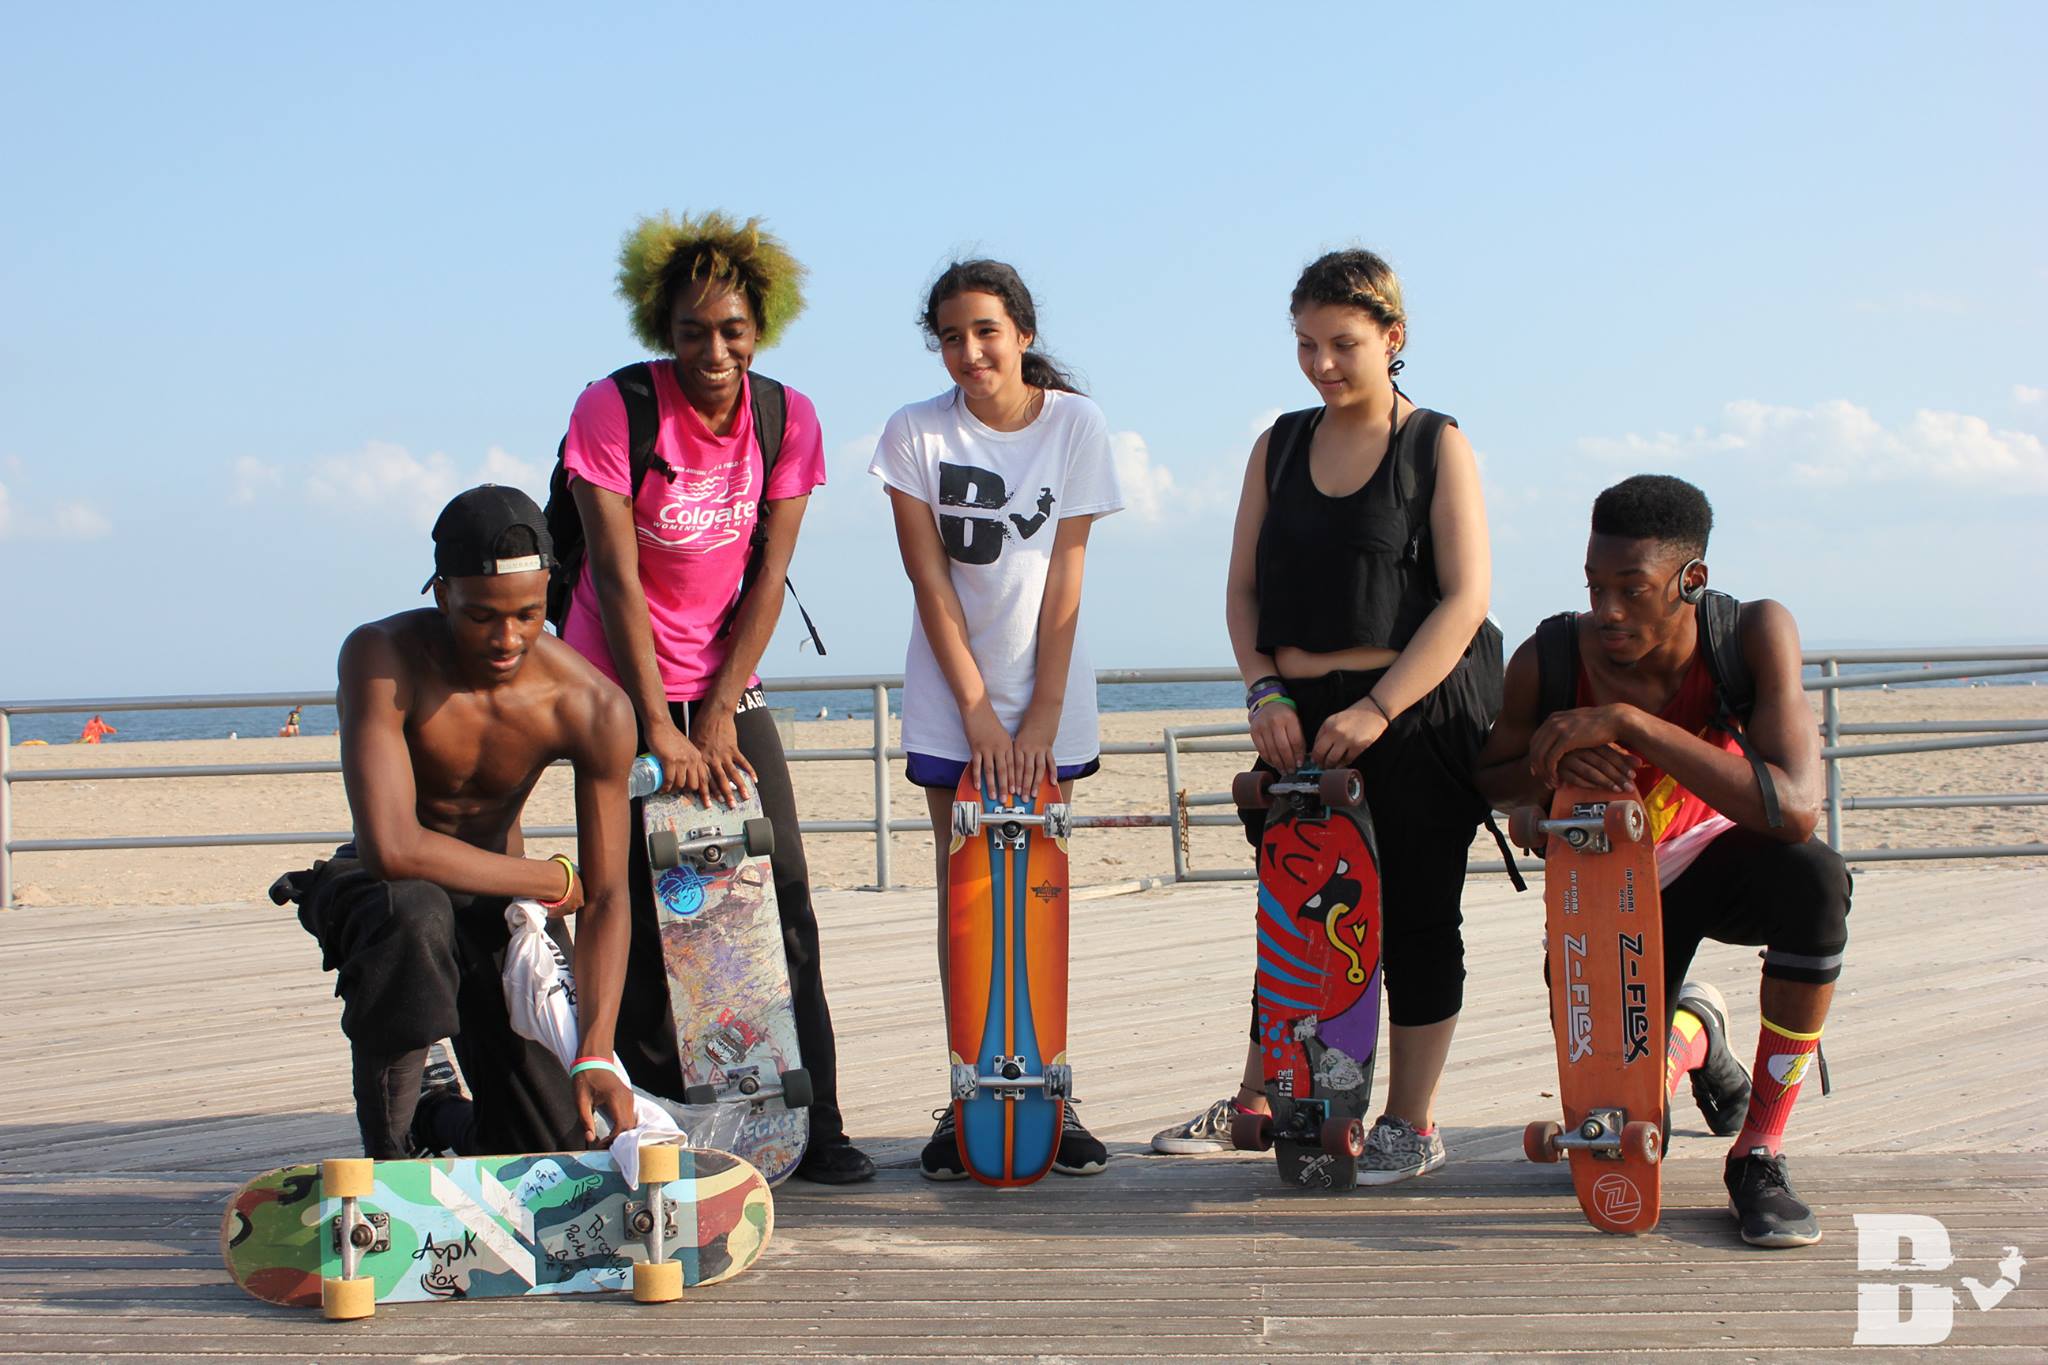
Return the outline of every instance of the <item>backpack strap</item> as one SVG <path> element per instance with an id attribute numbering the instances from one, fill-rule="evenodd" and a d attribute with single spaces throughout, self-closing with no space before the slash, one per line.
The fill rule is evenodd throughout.
<path id="1" fill-rule="evenodd" d="M 1535 635 L 1538 684 L 1536 720 L 1538 724 L 1555 712 L 1571 709 L 1576 705 L 1579 663 L 1575 612 L 1563 612 L 1544 619 L 1538 624 Z"/>
<path id="2" fill-rule="evenodd" d="M 785 386 L 768 376 L 749 372 L 748 381 L 753 428 L 763 461 L 762 478 L 748 560 L 743 573 L 740 590 L 718 633 L 721 637 L 732 631 L 740 605 L 758 577 L 765 560 L 767 538 L 765 512 L 769 484 L 784 443 L 787 425 L 787 396 Z M 796 604 L 811 642 L 821 657 L 828 653 L 790 578 L 785 574 L 785 587 Z"/>
<path id="3" fill-rule="evenodd" d="M 1782 807 L 1767 765 L 1748 740 L 1744 727 L 1754 708 L 1755 682 L 1740 644 L 1740 602 L 1729 594 L 1707 589 L 1696 604 L 1697 630 L 1715 688 L 1717 714 L 1715 723 L 1733 737 L 1756 776 L 1768 826 L 1773 829 L 1783 826 Z"/>
<path id="4" fill-rule="evenodd" d="M 1266 485 L 1269 501 L 1276 497 L 1284 470 L 1296 455 L 1297 448 L 1305 444 L 1322 409 L 1305 409 L 1283 414 L 1274 420 L 1268 442 L 1266 461 Z"/>
<path id="5" fill-rule="evenodd" d="M 659 411 L 650 362 L 643 361 L 627 365 L 613 372 L 610 379 L 620 394 L 628 420 L 630 497 L 636 499 L 646 475 L 658 466 L 665 475 L 672 472 L 656 453 L 659 425 Z"/>

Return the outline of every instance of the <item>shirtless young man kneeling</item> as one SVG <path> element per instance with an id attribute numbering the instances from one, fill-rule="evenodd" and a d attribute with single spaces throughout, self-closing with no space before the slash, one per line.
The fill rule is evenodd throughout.
<path id="1" fill-rule="evenodd" d="M 586 1067 L 572 1078 L 553 1053 L 510 1028 L 501 982 L 508 900 L 526 896 L 547 905 L 558 937 L 563 916 L 579 914 L 574 946 L 581 1057 L 610 1058 L 629 943 L 626 873 L 631 817 L 626 785 L 635 742 L 634 712 L 622 691 L 542 628 L 552 548 L 540 507 L 514 488 L 486 484 L 453 498 L 435 523 L 434 605 L 360 626 L 344 642 L 338 663 L 341 757 L 355 839 L 308 873 L 291 874 L 272 893 L 298 901 L 300 922 L 318 939 L 343 1001 L 342 1029 L 351 1042 L 357 1115 L 366 1156 L 389 1159 L 448 1149 L 464 1155 L 578 1149 L 594 1141 L 593 1113 L 601 1109 L 616 1131 L 635 1123 L 632 1093 L 608 1067 Z M 580 861 L 524 857 L 519 817 L 542 771 L 559 758 L 572 763 Z M 450 1037 L 474 1100 L 462 1097 L 445 1062 L 428 1067 L 429 1048 Z"/>

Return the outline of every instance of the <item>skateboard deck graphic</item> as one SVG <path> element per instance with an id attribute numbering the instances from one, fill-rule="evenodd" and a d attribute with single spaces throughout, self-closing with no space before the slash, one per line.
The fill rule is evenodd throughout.
<path id="1" fill-rule="evenodd" d="M 755 793 L 729 809 L 715 800 L 706 808 L 686 796 L 649 796 L 643 806 L 650 871 L 688 1104 L 732 1103 L 747 1108 L 735 1153 L 758 1167 L 772 1185 L 786 1178 L 801 1159 L 808 1139 L 811 1089 L 798 1046 L 785 949 L 770 862 L 774 836 Z"/>
<path id="2" fill-rule="evenodd" d="M 1548 820 L 1532 807 L 1512 813 L 1513 837 L 1526 848 L 1547 839 L 1545 864 L 1546 958 L 1564 1121 L 1533 1121 L 1524 1132 L 1525 1153 L 1534 1161 L 1554 1161 L 1567 1155 L 1578 1200 L 1592 1226 L 1613 1233 L 1642 1233 L 1655 1227 L 1660 1217 L 1667 1030 L 1660 896 L 1654 851 L 1641 802 L 1592 789 L 1567 787 L 1556 792 Z"/>
<path id="3" fill-rule="evenodd" d="M 236 1284 L 259 1300 L 290 1307 L 322 1307 L 323 1281 L 344 1276 L 341 1225 L 344 1201 L 324 1188 L 328 1167 L 355 1167 L 367 1181 L 367 1192 L 355 1200 L 356 1226 L 367 1223 L 355 1276 L 365 1287 L 362 1311 L 329 1316 L 364 1316 L 372 1304 L 620 1290 L 635 1279 L 634 1263 L 649 1260 L 645 1224 L 634 1230 L 651 1186 L 628 1187 L 608 1152 L 310 1164 L 272 1170 L 249 1181 L 230 1197 L 220 1232 L 225 1263 Z M 759 1258 L 773 1228 L 772 1195 L 758 1171 L 737 1157 L 715 1151 L 667 1148 L 677 1154 L 676 1175 L 660 1186 L 667 1207 L 662 1239 L 663 1259 L 679 1264 L 682 1286 L 710 1284 L 739 1273 Z"/>
<path id="4" fill-rule="evenodd" d="M 947 907 L 949 958 L 948 1019 L 950 1075 L 959 1150 L 968 1172 L 985 1184 L 1019 1187 L 1045 1175 L 1056 1155 L 1072 1081 L 1066 1050 L 1068 963 L 1068 811 L 1049 776 L 1029 799 L 1011 807 L 981 796 L 970 770 L 957 788 L 950 848 Z"/>
<path id="5" fill-rule="evenodd" d="M 1304 769 L 1286 780 L 1261 770 L 1240 775 L 1232 790 L 1240 807 L 1268 810 L 1258 860 L 1258 961 L 1255 989 L 1258 1045 L 1271 1116 L 1237 1115 L 1232 1138 L 1239 1147 L 1274 1150 L 1283 1182 L 1318 1189 L 1347 1190 L 1355 1187 L 1373 1078 L 1380 1016 L 1382 923 L 1375 839 L 1358 775 L 1353 771 Z"/>

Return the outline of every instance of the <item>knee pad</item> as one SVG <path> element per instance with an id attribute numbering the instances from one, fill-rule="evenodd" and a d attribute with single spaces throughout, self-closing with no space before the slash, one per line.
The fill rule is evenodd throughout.
<path id="1" fill-rule="evenodd" d="M 1816 840 L 1788 848 L 1782 864 L 1779 918 L 1763 955 L 1765 976 L 1818 984 L 1833 982 L 1840 974 L 1847 938 L 1846 917 L 1850 908 L 1851 876 L 1839 853 Z"/>

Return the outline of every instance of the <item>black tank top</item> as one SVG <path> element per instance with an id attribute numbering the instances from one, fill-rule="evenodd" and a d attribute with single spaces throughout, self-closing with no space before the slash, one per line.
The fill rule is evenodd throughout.
<path id="1" fill-rule="evenodd" d="M 1268 504 L 1256 551 L 1259 651 L 1268 654 L 1285 645 L 1321 654 L 1356 647 L 1403 648 L 1441 598 L 1428 531 L 1439 434 L 1456 419 L 1415 407 L 1393 437 L 1388 454 L 1360 490 L 1334 498 L 1315 488 L 1310 469 L 1310 442 L 1325 410 L 1320 407 L 1283 415 L 1274 424 L 1266 453 Z"/>

